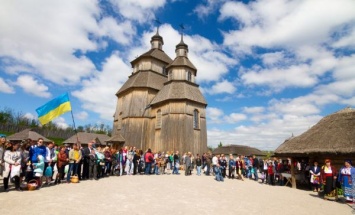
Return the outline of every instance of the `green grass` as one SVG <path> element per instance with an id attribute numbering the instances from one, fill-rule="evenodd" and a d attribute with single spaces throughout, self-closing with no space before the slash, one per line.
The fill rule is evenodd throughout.
<path id="1" fill-rule="evenodd" d="M 0 134 L 6 134 L 4 135 L 9 136 L 13 134 L 14 134 L 14 133 L 2 131 L 0 131 Z"/>
<path id="2" fill-rule="evenodd" d="M 55 144 L 59 145 L 59 146 L 63 145 L 63 141 L 66 140 L 62 138 L 50 137 L 46 137 L 49 139 L 55 142 Z"/>

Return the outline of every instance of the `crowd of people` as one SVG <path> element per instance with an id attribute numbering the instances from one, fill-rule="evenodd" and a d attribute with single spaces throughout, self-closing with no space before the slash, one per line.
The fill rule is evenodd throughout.
<path id="1" fill-rule="evenodd" d="M 290 159 L 283 160 L 275 158 L 271 159 L 260 159 L 255 156 L 214 155 L 207 153 L 194 155 L 190 152 L 180 155 L 179 151 L 161 152 L 152 152 L 151 149 L 144 150 L 126 146 L 118 150 L 111 147 L 101 147 L 93 140 L 83 147 L 78 143 L 71 145 L 58 146 L 52 142 L 45 144 L 42 138 L 33 141 L 29 139 L 21 143 L 11 143 L 7 141 L 5 135 L 0 135 L 0 172 L 3 176 L 3 184 L 5 192 L 9 191 L 9 179 L 15 184 L 15 190 L 22 192 L 21 184 L 25 184 L 35 180 L 38 185 L 37 190 L 42 187 L 71 182 L 71 177 L 77 177 L 79 181 L 84 180 L 98 180 L 104 177 L 114 176 L 153 175 L 179 175 L 180 171 L 184 171 L 185 176 L 190 176 L 195 169 L 197 176 L 205 175 L 209 176 L 213 175 L 216 181 L 223 182 L 225 178 L 243 180 L 250 179 L 271 185 L 284 185 L 285 179 L 281 173 L 290 172 L 291 164 L 299 171 L 308 171 L 310 183 L 316 193 L 322 188 L 324 192 L 324 198 L 332 198 L 337 196 L 336 188 L 342 188 L 343 194 L 347 201 L 353 201 L 355 189 L 355 169 L 352 165 L 351 160 L 346 160 L 343 167 L 338 171 L 328 158 L 321 168 L 316 160 L 312 167 L 303 161 L 292 163 Z"/>

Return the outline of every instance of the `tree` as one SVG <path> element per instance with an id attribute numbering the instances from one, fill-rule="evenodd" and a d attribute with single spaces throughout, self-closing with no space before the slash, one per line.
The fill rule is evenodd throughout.
<path id="1" fill-rule="evenodd" d="M 222 147 L 223 145 L 221 141 L 218 146 L 218 147 Z"/>

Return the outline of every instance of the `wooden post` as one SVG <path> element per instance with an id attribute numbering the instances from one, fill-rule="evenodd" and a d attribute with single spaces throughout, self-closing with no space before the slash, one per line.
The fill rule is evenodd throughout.
<path id="1" fill-rule="evenodd" d="M 295 188 L 296 190 L 296 180 L 295 173 L 294 162 L 294 158 L 291 157 L 291 178 L 292 188 Z"/>

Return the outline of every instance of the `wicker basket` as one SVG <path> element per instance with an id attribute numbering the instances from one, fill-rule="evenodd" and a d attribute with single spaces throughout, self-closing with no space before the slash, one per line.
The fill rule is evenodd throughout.
<path id="1" fill-rule="evenodd" d="M 27 189 L 30 191 L 36 190 L 36 189 L 38 186 L 38 182 L 34 179 L 33 179 L 29 181 L 27 185 Z"/>
<path id="2" fill-rule="evenodd" d="M 71 177 L 71 182 L 74 183 L 78 183 L 79 181 L 78 175 L 76 174 L 72 176 Z"/>

